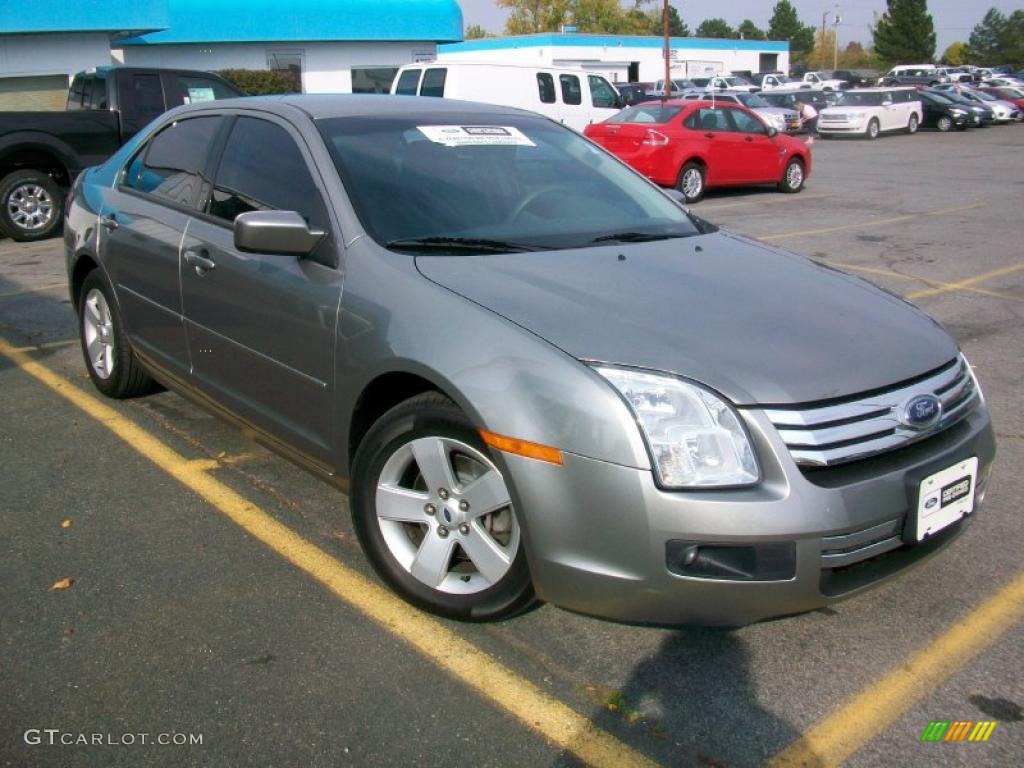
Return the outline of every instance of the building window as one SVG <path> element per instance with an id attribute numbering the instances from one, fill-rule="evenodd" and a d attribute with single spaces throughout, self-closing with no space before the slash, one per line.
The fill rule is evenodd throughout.
<path id="1" fill-rule="evenodd" d="M 356 68 L 351 69 L 352 85 L 352 93 L 386 94 L 390 92 L 391 85 L 398 70 L 398 67 Z"/>
<path id="2" fill-rule="evenodd" d="M 296 92 L 303 92 L 302 76 L 304 55 L 302 51 L 268 51 L 267 56 L 268 68 L 272 71 L 282 72 L 290 75 L 294 80 Z"/>

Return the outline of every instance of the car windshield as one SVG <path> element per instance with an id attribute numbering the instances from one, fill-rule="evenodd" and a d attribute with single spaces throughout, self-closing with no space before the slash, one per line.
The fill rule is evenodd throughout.
<path id="1" fill-rule="evenodd" d="M 794 107 L 796 103 L 796 96 L 793 94 L 783 94 L 767 93 L 760 96 L 771 105 L 779 107 Z"/>
<path id="2" fill-rule="evenodd" d="M 985 101 L 998 101 L 998 99 L 990 94 L 982 91 L 972 91 L 970 95 L 980 100 Z"/>
<path id="3" fill-rule="evenodd" d="M 572 248 L 605 242 L 619 233 L 633 240 L 692 236 L 706 231 L 677 204 L 643 178 L 576 132 L 540 117 L 472 112 L 428 116 L 354 116 L 319 120 L 317 124 L 335 162 L 360 221 L 374 240 L 395 250 L 461 253 Z"/>
<path id="4" fill-rule="evenodd" d="M 885 94 L 878 92 L 856 91 L 844 91 L 836 97 L 835 106 L 878 106 L 882 104 Z"/>
<path id="5" fill-rule="evenodd" d="M 722 78 L 726 83 L 730 87 L 742 86 L 746 86 L 750 85 L 749 81 L 748 81 L 743 78 L 734 76 L 732 77 L 726 77 Z"/>
<path id="6" fill-rule="evenodd" d="M 667 123 L 677 116 L 681 111 L 683 107 L 667 105 L 659 102 L 654 102 L 630 107 L 608 118 L 605 122 L 610 123 Z"/>
<path id="7" fill-rule="evenodd" d="M 738 97 L 739 101 L 750 109 L 769 107 L 772 105 L 758 94 L 739 94 Z"/>
<path id="8" fill-rule="evenodd" d="M 695 87 L 693 82 L 689 80 L 683 79 L 672 79 L 673 89 L 680 91 L 690 89 Z"/>

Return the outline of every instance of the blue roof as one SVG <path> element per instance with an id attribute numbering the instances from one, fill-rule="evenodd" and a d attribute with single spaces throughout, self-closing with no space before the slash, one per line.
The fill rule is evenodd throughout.
<path id="1" fill-rule="evenodd" d="M 124 41 L 123 45 L 143 45 L 183 43 L 337 41 L 417 41 L 448 42 L 461 40 L 463 25 L 461 8 L 455 0 L 168 0 L 170 12 L 169 29 Z"/>
<path id="2" fill-rule="evenodd" d="M 138 0 L 116 3 L 109 0 L 72 0 L 56 3 L 51 0 L 1 0 L 0 5 L 0 34 L 54 33 L 59 32 L 125 32 L 138 33 L 166 28 L 168 24 L 168 0 Z"/>
<path id="3" fill-rule="evenodd" d="M 626 36 L 575 34 L 541 34 L 478 39 L 439 46 L 439 52 L 458 52 L 543 47 L 591 46 L 633 48 L 663 48 L 663 38 L 652 36 Z M 678 37 L 672 37 L 669 42 L 673 48 L 685 48 L 701 50 L 751 50 L 777 52 L 789 52 L 789 41 L 779 41 Z"/>

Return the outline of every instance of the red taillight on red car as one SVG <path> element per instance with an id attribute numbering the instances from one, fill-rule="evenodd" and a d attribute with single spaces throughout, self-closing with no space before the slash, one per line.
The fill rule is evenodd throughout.
<path id="1" fill-rule="evenodd" d="M 646 133 L 646 137 L 642 142 L 643 145 L 650 146 L 666 146 L 669 142 L 669 137 L 653 129 L 647 129 Z"/>

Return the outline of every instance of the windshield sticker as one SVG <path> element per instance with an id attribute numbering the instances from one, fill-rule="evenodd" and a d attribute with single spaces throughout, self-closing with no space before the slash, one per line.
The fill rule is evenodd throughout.
<path id="1" fill-rule="evenodd" d="M 186 103 L 195 103 L 215 100 L 214 88 L 210 87 L 188 87 L 188 97 Z"/>
<path id="2" fill-rule="evenodd" d="M 473 146 L 537 146 L 517 128 L 508 126 L 418 126 L 418 130 L 431 141 L 450 147 Z"/>

